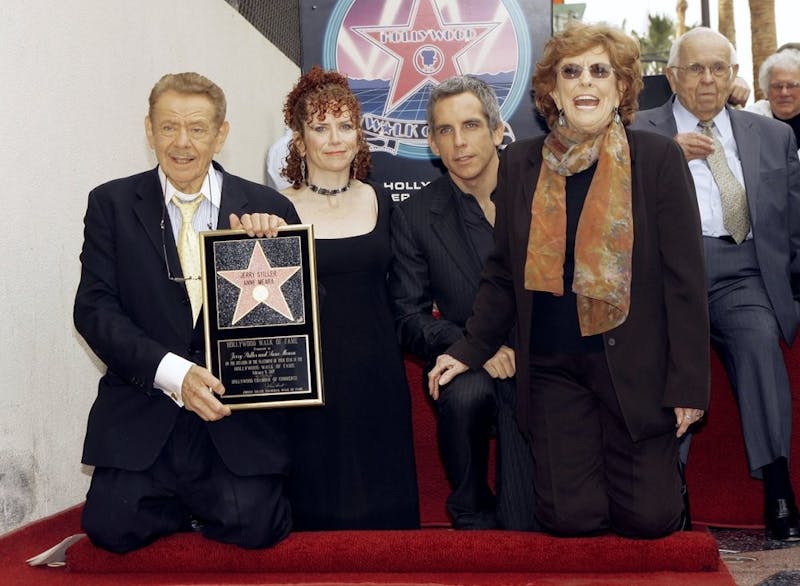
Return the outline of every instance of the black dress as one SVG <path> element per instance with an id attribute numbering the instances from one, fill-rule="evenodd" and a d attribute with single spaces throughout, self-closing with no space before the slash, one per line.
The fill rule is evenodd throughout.
<path id="1" fill-rule="evenodd" d="M 402 357 L 396 337 L 386 287 L 386 274 L 391 261 L 390 226 L 391 201 L 378 192 L 378 216 L 375 228 L 367 234 L 339 239 L 316 239 L 318 281 L 322 292 L 320 310 L 325 407 L 299 408 L 290 412 L 290 447 L 292 458 L 289 491 L 295 530 L 415 528 L 419 526 L 418 496 L 412 434 L 410 398 Z"/>

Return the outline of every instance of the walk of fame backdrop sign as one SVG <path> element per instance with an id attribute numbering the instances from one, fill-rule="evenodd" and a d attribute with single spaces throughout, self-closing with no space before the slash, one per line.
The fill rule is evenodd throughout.
<path id="1" fill-rule="evenodd" d="M 301 225 L 281 228 L 276 238 L 249 238 L 243 230 L 220 230 L 201 233 L 204 305 L 203 315 L 206 340 L 206 363 L 210 371 L 222 381 L 227 391 L 220 399 L 234 409 L 299 406 L 323 404 L 314 244 L 312 227 Z"/>
<path id="2" fill-rule="evenodd" d="M 505 127 L 504 144 L 519 138 L 538 135 L 543 131 L 535 116 L 531 95 L 531 77 L 535 65 L 551 32 L 551 0 L 397 0 L 391 1 L 359 0 L 299 0 L 302 41 L 302 67 L 305 72 L 315 64 L 344 73 L 362 106 L 362 127 L 373 154 L 372 182 L 390 192 L 395 201 L 403 200 L 440 175 L 444 170 L 427 145 L 426 107 L 431 88 L 452 75 L 469 74 L 479 77 L 491 85 L 497 94 Z"/>

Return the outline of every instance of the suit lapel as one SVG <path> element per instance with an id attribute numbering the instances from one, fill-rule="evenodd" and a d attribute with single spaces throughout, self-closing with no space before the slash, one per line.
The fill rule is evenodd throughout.
<path id="1" fill-rule="evenodd" d="M 146 234 L 150 244 L 155 248 L 158 257 L 163 261 L 165 253 L 170 271 L 173 276 L 182 276 L 182 271 L 169 217 L 165 212 L 162 189 L 156 168 L 145 176 L 136 189 L 136 199 L 133 210 Z M 165 264 L 155 269 L 162 274 L 166 288 L 180 288 L 181 294 L 175 296 L 175 305 L 172 310 L 167 312 L 167 319 L 176 331 L 182 331 L 190 321 L 191 315 L 191 309 L 189 305 L 180 302 L 186 295 L 186 289 L 184 283 L 167 281 L 167 269 Z M 162 218 L 164 223 L 162 228 Z"/>
<path id="2" fill-rule="evenodd" d="M 180 268 L 174 238 L 163 237 L 164 232 L 169 231 L 171 236 L 171 226 L 163 204 L 163 193 L 156 168 L 143 178 L 136 189 L 136 199 L 133 210 L 143 228 L 150 242 L 155 249 L 159 257 L 163 257 L 166 248 L 171 267 L 176 266 L 172 264 L 173 260 L 177 263 L 177 272 Z M 164 222 L 163 231 L 161 226 L 162 218 Z"/>
<path id="3" fill-rule="evenodd" d="M 243 213 L 248 213 L 248 200 L 245 193 L 238 184 L 239 179 L 229 174 L 217 163 L 213 161 L 214 168 L 222 173 L 222 191 L 220 205 L 220 209 L 217 226 L 218 229 L 230 229 L 229 215 L 232 213 L 240 217 Z"/>
<path id="4" fill-rule="evenodd" d="M 445 189 L 435 191 L 430 208 L 430 214 L 431 230 L 458 268 L 470 282 L 477 285 L 476 275 L 479 275 L 482 268 L 469 243 L 468 236 L 461 223 L 454 198 L 459 196 L 451 182 L 444 182 Z"/>
<path id="5" fill-rule="evenodd" d="M 651 110 L 646 121 L 650 126 L 654 127 L 667 136 L 674 137 L 677 133 L 677 127 L 673 113 L 673 101 L 677 98 L 673 97 L 665 102 L 661 107 Z"/>
<path id="6" fill-rule="evenodd" d="M 760 173 L 760 133 L 753 131 L 746 116 L 742 116 L 737 112 L 729 108 L 728 111 L 734 137 L 737 146 L 743 174 L 751 225 L 755 225 L 757 212 L 756 199 L 758 195 L 758 188 Z"/>

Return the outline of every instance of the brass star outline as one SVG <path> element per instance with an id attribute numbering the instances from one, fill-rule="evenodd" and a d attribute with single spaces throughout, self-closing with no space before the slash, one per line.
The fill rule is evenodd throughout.
<path id="1" fill-rule="evenodd" d="M 294 319 L 281 288 L 301 267 L 272 267 L 264 252 L 260 242 L 256 240 L 247 269 L 227 270 L 217 271 L 217 274 L 235 286 L 240 290 L 232 322 L 233 326 L 262 303 L 290 320 Z"/>

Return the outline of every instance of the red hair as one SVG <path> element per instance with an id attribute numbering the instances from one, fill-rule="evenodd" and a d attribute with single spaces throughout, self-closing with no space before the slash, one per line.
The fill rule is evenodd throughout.
<path id="1" fill-rule="evenodd" d="M 371 155 L 360 124 L 361 116 L 360 104 L 351 90 L 346 77 L 335 71 L 327 71 L 316 65 L 302 75 L 288 95 L 283 108 L 285 126 L 304 137 L 304 124 L 315 119 L 323 121 L 328 112 L 338 115 L 347 110 L 357 131 L 358 150 L 353 162 L 353 175 L 356 179 L 365 180 L 369 172 L 371 164 Z M 295 140 L 291 140 L 285 166 L 280 173 L 292 183 L 294 188 L 298 190 L 303 182 L 301 167 L 302 159 Z"/>

